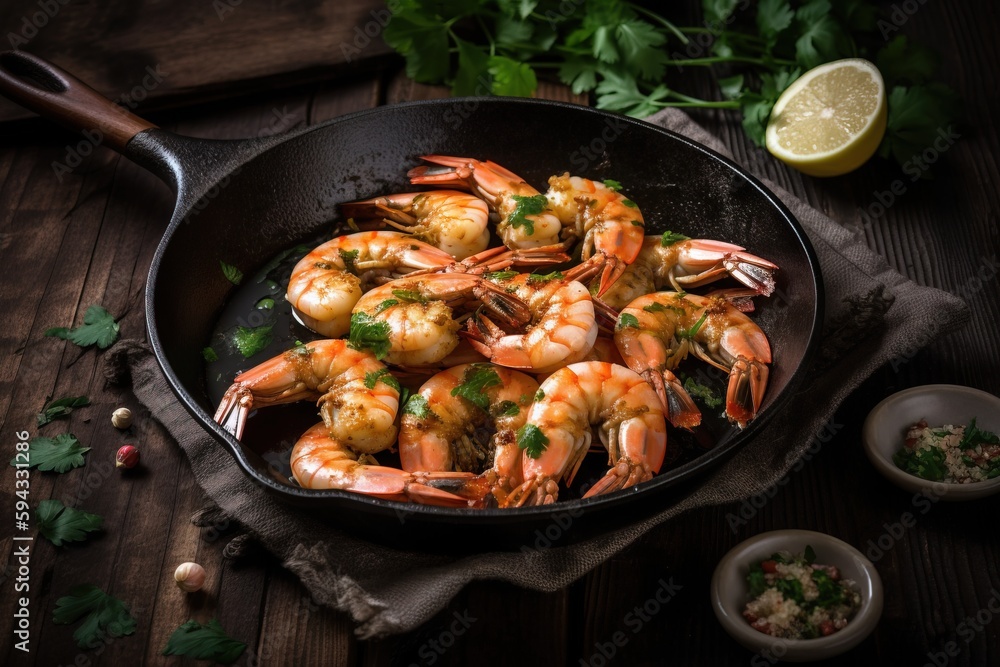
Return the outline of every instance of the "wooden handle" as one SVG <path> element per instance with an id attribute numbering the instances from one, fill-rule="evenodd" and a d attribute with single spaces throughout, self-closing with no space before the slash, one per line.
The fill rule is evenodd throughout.
<path id="1" fill-rule="evenodd" d="M 120 152 L 136 134 L 156 126 L 115 104 L 67 72 L 41 59 L 22 51 L 5 51 L 0 54 L 0 92 L 26 108 L 72 129 L 101 133 L 95 141 L 102 142 Z"/>

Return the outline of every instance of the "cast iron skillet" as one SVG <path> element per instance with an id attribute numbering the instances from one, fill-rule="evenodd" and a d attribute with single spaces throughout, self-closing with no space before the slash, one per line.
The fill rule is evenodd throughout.
<path id="1" fill-rule="evenodd" d="M 195 140 L 168 133 L 116 106 L 67 73 L 22 51 L 0 53 L 0 92 L 47 117 L 79 130 L 100 131 L 103 142 L 161 177 L 177 192 L 172 219 L 152 262 L 146 292 L 147 335 L 172 389 L 191 415 L 232 453 L 234 464 L 274 496 L 375 539 L 396 544 L 486 544 L 511 548 L 574 540 L 621 526 L 672 503 L 692 486 L 692 479 L 728 458 L 760 432 L 766 421 L 791 398 L 815 345 L 822 311 L 821 279 L 815 255 L 802 229 L 783 204 L 754 178 L 727 159 L 680 136 L 636 120 L 568 104 L 518 99 L 477 98 L 408 103 L 360 112 L 282 136 L 236 141 Z M 551 173 L 565 170 L 595 179 L 613 178 L 625 184 L 630 198 L 640 202 L 651 233 L 668 229 L 740 244 L 780 265 L 777 296 L 760 301 L 755 319 L 769 335 L 775 357 L 762 413 L 744 431 L 729 430 L 714 448 L 632 490 L 585 500 L 570 500 L 551 507 L 475 511 L 396 503 L 346 492 L 306 490 L 276 481 L 265 463 L 212 421 L 201 352 L 232 286 L 218 269 L 220 256 L 245 269 L 259 267 L 282 250 L 328 230 L 338 203 L 407 188 L 404 173 L 428 152 L 493 159 L 540 186 Z"/>

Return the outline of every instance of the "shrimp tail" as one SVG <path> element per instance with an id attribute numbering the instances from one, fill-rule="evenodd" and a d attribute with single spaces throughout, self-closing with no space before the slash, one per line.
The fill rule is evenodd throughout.
<path id="1" fill-rule="evenodd" d="M 722 347 L 736 359 L 731 368 L 727 392 L 726 407 L 727 417 L 742 428 L 755 417 L 761 405 L 768 381 L 769 371 L 767 364 L 771 361 L 771 353 L 769 343 L 763 333 L 757 329 L 747 330 L 734 328 L 727 331 L 722 338 Z"/>
<path id="2" fill-rule="evenodd" d="M 658 372 L 653 369 L 647 369 L 639 373 L 655 390 L 661 401 L 667 417 L 674 427 L 690 429 L 700 425 L 702 414 L 678 378 L 669 369 Z"/>
<path id="3" fill-rule="evenodd" d="M 241 385 L 234 384 L 226 392 L 213 418 L 218 423 L 227 431 L 239 440 L 241 439 L 248 415 L 253 405 L 253 395 L 249 389 Z"/>

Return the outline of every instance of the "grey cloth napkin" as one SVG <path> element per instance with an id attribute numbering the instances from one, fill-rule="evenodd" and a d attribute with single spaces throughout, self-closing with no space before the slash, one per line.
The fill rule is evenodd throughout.
<path id="1" fill-rule="evenodd" d="M 690 495 L 656 515 L 621 530 L 580 543 L 537 551 L 499 552 L 454 556 L 399 551 L 366 542 L 279 503 L 239 472 L 228 453 L 189 416 L 171 392 L 149 348 L 139 341 L 121 341 L 106 355 L 106 374 L 113 381 L 131 381 L 135 395 L 168 430 L 187 454 L 197 482 L 225 515 L 239 524 L 301 579 L 316 602 L 348 612 L 358 625 L 355 633 L 364 639 L 408 631 L 427 621 L 471 580 L 498 579 L 540 591 L 554 591 L 569 584 L 664 521 L 695 508 L 734 502 L 764 491 L 783 478 L 821 432 L 843 400 L 881 365 L 896 357 L 907 358 L 931 339 L 965 323 L 969 313 L 961 300 L 942 291 L 919 286 L 900 275 L 849 231 L 772 183 L 765 182 L 801 222 L 816 249 L 824 276 L 827 308 L 823 342 L 813 372 L 788 409 L 777 415 L 759 436 L 711 474 Z M 727 154 L 726 147 L 681 112 L 667 109 L 648 120 Z M 850 363 L 836 363 L 850 350 Z"/>

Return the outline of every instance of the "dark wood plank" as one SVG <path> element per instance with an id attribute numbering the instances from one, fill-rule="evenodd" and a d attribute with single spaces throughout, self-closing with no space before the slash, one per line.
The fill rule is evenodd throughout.
<path id="1" fill-rule="evenodd" d="M 5 48 L 21 48 L 67 68 L 113 100 L 128 95 L 127 102 L 147 109 L 194 100 L 202 101 L 225 94 L 269 90 L 277 87 L 329 79 L 331 75 L 370 66 L 390 51 L 379 36 L 390 12 L 378 0 L 345 0 L 333 3 L 299 0 L 265 3 L 244 2 L 240 0 L 151 2 L 123 0 L 94 4 L 53 0 L 16 0 L 0 5 L 0 28 Z M 27 117 L 24 109 L 0 99 L 0 121 Z"/>

